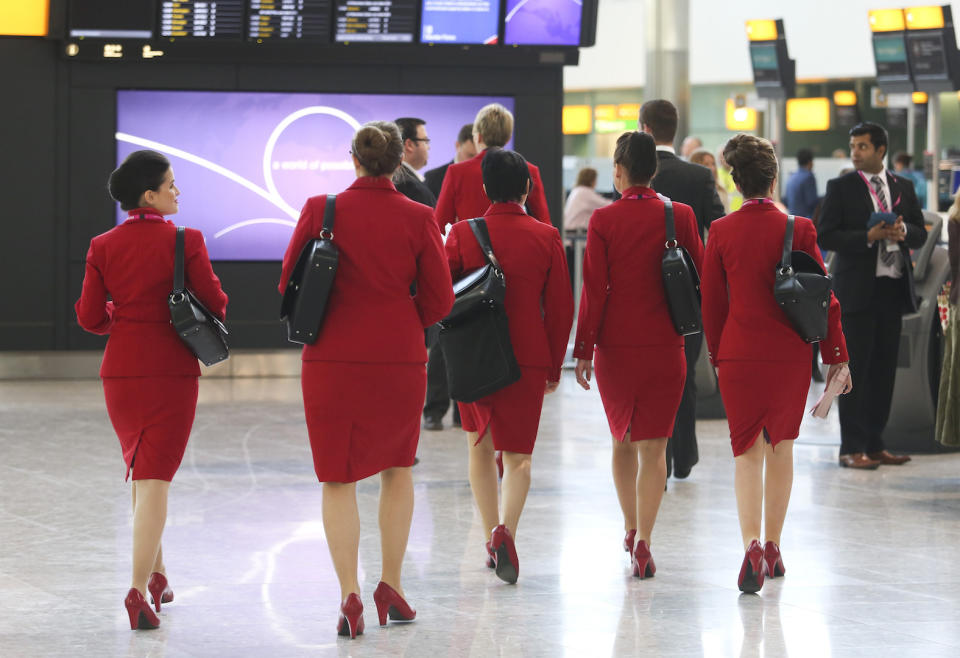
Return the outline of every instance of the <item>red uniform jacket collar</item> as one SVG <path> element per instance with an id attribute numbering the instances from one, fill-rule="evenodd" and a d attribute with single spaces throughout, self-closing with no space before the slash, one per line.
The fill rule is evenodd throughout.
<path id="1" fill-rule="evenodd" d="M 636 186 L 632 186 L 623 191 L 622 196 L 624 197 L 632 195 L 637 195 L 641 196 L 646 195 L 656 195 L 657 193 L 651 188 L 646 186 L 638 185 Z"/>
<path id="2" fill-rule="evenodd" d="M 168 221 L 156 209 L 149 207 L 143 207 L 141 208 L 136 208 L 128 211 L 128 217 L 126 222 L 133 221 L 160 221 L 158 222 Z"/>
<path id="3" fill-rule="evenodd" d="M 506 203 L 493 203 L 484 214 L 485 216 L 494 215 L 501 215 L 510 214 L 528 216 L 524 209 L 520 204 L 513 202 L 508 202 Z"/>
<path id="4" fill-rule="evenodd" d="M 397 191 L 393 183 L 389 178 L 377 177 L 359 177 L 350 185 L 348 189 L 379 189 Z"/>

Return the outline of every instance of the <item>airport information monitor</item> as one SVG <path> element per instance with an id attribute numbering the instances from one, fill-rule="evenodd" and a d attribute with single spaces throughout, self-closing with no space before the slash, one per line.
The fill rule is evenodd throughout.
<path id="1" fill-rule="evenodd" d="M 325 43 L 329 42 L 331 27 L 331 14 L 332 0 L 250 0 L 249 5 L 249 13 L 247 19 L 248 30 L 247 37 L 253 40 L 302 40 Z"/>
<path id="2" fill-rule="evenodd" d="M 421 43 L 493 44 L 497 44 L 500 20 L 500 0 L 422 0 Z"/>
<path id="3" fill-rule="evenodd" d="M 337 0 L 336 5 L 336 30 L 335 41 L 340 42 L 383 42 L 410 43 L 414 41 L 417 22 L 417 0 Z"/>
<path id="4" fill-rule="evenodd" d="M 540 45 L 579 46 L 581 41 L 581 33 L 582 3 L 574 0 L 507 0 L 505 21 L 505 44 L 510 45 Z"/>
<path id="5" fill-rule="evenodd" d="M 161 0 L 160 5 L 160 17 L 159 32 L 161 37 L 176 38 L 239 38 L 243 35 L 245 0 L 223 0 L 211 1 L 189 0 Z"/>
<path id="6" fill-rule="evenodd" d="M 433 145 L 426 170 L 449 162 L 460 127 L 472 121 L 480 107 L 495 101 L 514 111 L 513 97 L 482 96 L 339 94 L 251 92 L 119 90 L 116 99 L 116 155 L 118 163 L 135 150 L 148 149 L 162 152 L 170 159 L 181 194 L 179 212 L 172 220 L 203 231 L 212 260 L 254 261 L 281 260 L 306 198 L 316 195 L 341 192 L 357 178 L 350 154 L 352 138 L 359 126 L 371 120 L 392 120 L 403 115 L 423 118 Z M 117 224 L 128 216 L 118 209 Z"/>

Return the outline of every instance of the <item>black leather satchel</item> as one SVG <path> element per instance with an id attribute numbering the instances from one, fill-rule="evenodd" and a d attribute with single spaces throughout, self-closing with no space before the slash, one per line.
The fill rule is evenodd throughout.
<path id="1" fill-rule="evenodd" d="M 485 221 L 479 217 L 468 222 L 488 261 L 486 265 L 467 274 L 454 283 L 455 302 L 451 311 L 440 323 L 438 346 L 443 353 L 451 399 L 463 402 L 473 402 L 518 381 L 522 375 L 510 342 L 509 326 L 504 304 L 506 289 L 503 271 L 493 251 Z"/>
<path id="2" fill-rule="evenodd" d="M 662 260 L 662 272 L 665 294 L 671 318 L 676 331 L 680 335 L 691 335 L 702 331 L 700 279 L 694 263 L 689 253 L 677 240 L 676 234 L 672 201 L 663 195 L 658 195 L 664 204 L 666 231 L 665 249 Z"/>
<path id="3" fill-rule="evenodd" d="M 168 304 L 171 316 L 171 322 L 181 339 L 201 362 L 209 366 L 227 359 L 230 354 L 226 338 L 228 331 L 222 322 L 202 304 L 190 290 L 186 288 L 184 274 L 185 228 L 181 226 L 177 228 L 176 240 L 173 290 L 168 297 Z"/>
<path id="4" fill-rule="evenodd" d="M 312 239 L 303 248 L 285 289 L 281 304 L 280 319 L 286 324 L 288 340 L 295 343 L 311 344 L 316 341 L 324 317 L 326 304 L 333 285 L 338 265 L 339 251 L 333 240 L 333 233 L 336 195 L 327 195 L 323 223 L 319 238 Z"/>
<path id="5" fill-rule="evenodd" d="M 828 327 L 828 315 L 832 285 L 832 280 L 812 256 L 802 251 L 791 251 L 794 233 L 794 215 L 789 215 L 787 221 L 783 244 L 782 258 L 776 269 L 773 293 L 778 304 L 783 310 L 791 324 L 803 340 L 810 344 L 825 339 Z"/>

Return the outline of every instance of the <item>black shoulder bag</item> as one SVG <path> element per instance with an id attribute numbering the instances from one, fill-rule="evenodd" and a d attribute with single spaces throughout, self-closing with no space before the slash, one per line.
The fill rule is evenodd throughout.
<path id="1" fill-rule="evenodd" d="M 467 274 L 454 283 L 455 302 L 449 315 L 441 321 L 438 346 L 443 352 L 451 399 L 463 402 L 473 402 L 519 380 L 521 375 L 510 341 L 508 320 L 504 305 L 506 289 L 503 271 L 493 251 L 484 218 L 469 220 L 469 224 L 488 262 L 482 267 Z"/>
<path id="2" fill-rule="evenodd" d="M 339 251 L 333 240 L 333 233 L 336 195 L 327 195 L 323 223 L 319 238 L 312 239 L 303 248 L 286 287 L 281 303 L 280 320 L 286 324 L 289 342 L 311 344 L 316 341 L 325 313 L 325 307 L 334 282 L 338 263 Z"/>
<path id="3" fill-rule="evenodd" d="M 802 251 L 791 251 L 794 233 L 794 215 L 789 215 L 787 220 L 781 261 L 777 266 L 773 293 L 778 304 L 783 310 L 791 324 L 803 340 L 810 344 L 823 340 L 826 336 L 828 325 L 828 315 L 832 285 L 832 279 L 824 271 L 814 258 Z"/>
<path id="4" fill-rule="evenodd" d="M 168 304 L 171 316 L 171 323 L 181 339 L 199 360 L 207 367 L 229 358 L 229 350 L 226 338 L 228 332 L 225 326 L 215 315 L 205 308 L 191 291 L 186 288 L 184 275 L 185 227 L 179 226 L 176 234 L 173 290 L 168 297 Z"/>
<path id="5" fill-rule="evenodd" d="M 679 244 L 676 234 L 672 201 L 663 195 L 658 195 L 664 204 L 666 235 L 665 249 L 662 260 L 662 275 L 665 294 L 672 322 L 678 335 L 690 335 L 702 332 L 700 279 L 694 263 L 686 249 Z"/>

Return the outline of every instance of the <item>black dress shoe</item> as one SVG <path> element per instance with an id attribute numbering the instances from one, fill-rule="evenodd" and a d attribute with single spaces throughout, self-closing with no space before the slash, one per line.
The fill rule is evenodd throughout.
<path id="1" fill-rule="evenodd" d="M 432 431 L 438 431 L 443 430 L 443 424 L 441 418 L 429 417 L 425 417 L 423 426 L 425 430 Z"/>

